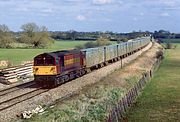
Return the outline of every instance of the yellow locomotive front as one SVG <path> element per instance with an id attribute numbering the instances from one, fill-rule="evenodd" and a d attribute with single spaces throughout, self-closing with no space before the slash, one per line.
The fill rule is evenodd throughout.
<path id="1" fill-rule="evenodd" d="M 39 55 L 34 58 L 34 66 L 33 71 L 34 75 L 57 75 L 57 68 L 56 64 L 55 57 L 54 57 L 50 55 L 45 53 L 46 54 L 43 54 Z"/>
<path id="2" fill-rule="evenodd" d="M 34 60 L 34 65 L 33 69 L 34 79 L 37 83 L 42 85 L 43 83 L 43 85 L 48 84 L 54 81 L 54 80 L 56 76 L 56 75 L 60 73 L 59 70 L 59 65 L 57 65 L 56 57 L 47 53 L 43 53 L 45 54 L 41 54 L 35 57 Z"/>
<path id="3" fill-rule="evenodd" d="M 57 70 L 56 66 L 34 66 L 33 70 L 34 69 L 33 71 L 34 75 L 56 75 L 57 74 Z"/>

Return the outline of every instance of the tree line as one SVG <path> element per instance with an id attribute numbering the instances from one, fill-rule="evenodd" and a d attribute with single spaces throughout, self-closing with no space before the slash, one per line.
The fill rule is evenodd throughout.
<path id="1" fill-rule="evenodd" d="M 54 40 L 81 40 L 92 41 L 96 41 L 95 43 L 89 42 L 86 47 L 95 47 L 99 45 L 100 46 L 102 42 L 100 41 L 101 43 L 99 43 L 99 39 L 100 40 L 104 40 L 104 44 L 106 44 L 106 39 L 112 41 L 117 41 L 118 43 L 123 42 L 124 42 L 130 39 L 139 37 L 152 34 L 152 33 L 147 31 L 145 32 L 141 32 L 121 33 L 115 33 L 110 31 L 102 32 L 96 31 L 98 32 L 78 32 L 73 30 L 67 31 L 59 31 L 51 32 L 53 31 L 48 31 L 48 28 L 45 26 L 39 26 L 35 23 L 28 23 L 24 24 L 20 27 L 21 31 L 17 32 L 13 32 L 9 29 L 7 25 L 0 25 L 0 48 L 13 48 L 13 44 L 16 43 L 20 43 L 28 45 L 24 48 L 45 48 L 54 43 Z"/>
<path id="2" fill-rule="evenodd" d="M 111 43 L 109 39 L 101 37 L 102 38 L 99 38 L 95 41 L 91 41 L 87 42 L 83 45 L 78 45 L 74 48 L 78 49 L 82 49 L 91 48 L 102 46 L 110 45 Z"/>
<path id="3" fill-rule="evenodd" d="M 62 40 L 92 40 L 94 41 L 99 38 L 106 38 L 110 40 L 111 41 L 116 41 L 120 42 L 122 41 L 126 41 L 130 39 L 136 38 L 138 37 L 147 36 L 151 35 L 152 36 L 156 39 L 180 39 L 180 33 L 172 33 L 169 31 L 165 30 L 161 30 L 152 32 L 148 31 L 144 31 L 144 32 L 140 30 L 139 32 L 135 31 L 127 33 L 117 33 L 109 31 L 103 32 L 95 31 L 97 32 L 79 32 L 72 30 L 68 31 L 62 31 L 50 32 L 52 36 L 52 38 Z"/>
<path id="4" fill-rule="evenodd" d="M 93 41 L 97 41 L 94 43 L 90 42 L 84 47 L 95 47 L 98 45 L 102 46 L 101 45 L 98 40 L 105 40 L 103 44 L 106 44 L 107 40 L 113 41 L 117 41 L 118 43 L 122 42 L 126 42 L 127 40 L 135 38 L 144 36 L 148 36 L 150 35 L 157 39 L 161 40 L 162 39 L 175 39 L 180 38 L 180 34 L 170 33 L 171 32 L 165 30 L 161 30 L 153 32 L 145 31 L 146 32 L 140 31 L 137 32 L 135 31 L 128 33 L 117 33 L 110 31 L 102 32 L 98 31 L 94 32 L 78 32 L 73 30 L 67 31 L 48 31 L 48 28 L 45 26 L 39 26 L 35 23 L 27 23 L 25 24 L 24 24 L 20 27 L 21 31 L 17 32 L 12 32 L 7 25 L 2 24 L 1 26 L 0 24 L 0 48 L 13 48 L 13 44 L 15 43 L 19 43 L 26 44 L 28 48 L 45 48 L 54 43 L 54 40 L 74 40 L 74 41 L 78 40 Z"/>
<path id="5" fill-rule="evenodd" d="M 44 48 L 53 43 L 53 39 L 51 37 L 49 32 L 48 31 L 47 27 L 43 26 L 38 26 L 37 24 L 33 23 L 26 23 L 28 24 L 24 24 L 21 26 L 21 30 L 22 30 L 19 35 L 16 34 L 11 31 L 10 30 L 7 25 L 2 24 L 1 26 L 0 24 L 0 48 L 13 48 L 13 43 L 23 43 L 28 45 L 28 47 L 37 48 Z"/>
<path id="6" fill-rule="evenodd" d="M 110 40 L 111 41 L 118 41 L 122 39 L 125 40 L 133 39 L 134 38 L 141 37 L 143 36 L 152 34 L 152 32 L 147 31 L 143 32 L 139 31 L 140 32 L 135 32 L 135 31 L 128 33 L 117 33 L 109 31 L 103 32 L 99 31 L 93 32 L 79 32 L 72 30 L 68 31 L 60 31 L 50 32 L 52 36 L 52 38 L 53 38 L 57 40 L 59 39 L 60 40 L 84 40 L 88 41 L 89 40 L 94 41 L 98 39 L 99 38 L 106 38 Z"/>
<path id="7" fill-rule="evenodd" d="M 170 31 L 162 30 L 158 30 L 160 31 L 155 31 L 153 34 L 154 38 L 163 39 L 179 39 L 180 37 L 180 33 L 171 33 Z"/>

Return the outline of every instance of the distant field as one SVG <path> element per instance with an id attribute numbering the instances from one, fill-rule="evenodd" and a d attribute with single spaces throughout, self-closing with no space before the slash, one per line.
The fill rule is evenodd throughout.
<path id="1" fill-rule="evenodd" d="M 0 49 L 0 61 L 2 60 L 6 60 L 10 61 L 15 65 L 16 65 L 20 63 L 22 62 L 20 61 L 26 61 L 33 60 L 33 57 L 40 53 L 54 51 L 66 49 L 72 49 L 76 46 L 82 44 L 82 45 L 86 43 L 88 41 L 55 41 L 55 42 L 50 48 L 46 49 Z"/>
<path id="2" fill-rule="evenodd" d="M 166 43 L 168 42 L 173 43 L 180 43 L 180 39 L 163 39 L 163 42 Z"/>
<path id="3" fill-rule="evenodd" d="M 140 97 L 139 97 L 134 105 L 130 110 L 129 114 L 128 115 L 128 121 L 131 122 L 137 121 L 138 122 L 150 122 L 148 121 L 160 122 L 164 121 L 171 122 L 178 122 L 180 119 L 180 68 L 180 44 L 177 44 L 177 48 L 176 49 L 166 50 L 166 53 L 165 58 L 162 63 L 159 70 L 156 72 L 154 77 L 150 83 L 146 86 Z"/>
<path id="4" fill-rule="evenodd" d="M 21 63 L 23 61 L 32 61 L 34 56 L 36 56 L 36 55 L 44 52 L 59 51 L 57 50 L 71 49 L 76 48 L 74 47 L 78 45 L 82 45 L 89 41 L 72 41 L 66 40 L 68 41 L 55 41 L 55 42 L 50 48 L 46 49 L 1 49 L 0 47 L 0 61 L 4 60 L 8 61 L 7 60 L 13 63 L 13 65 L 17 65 Z M 112 44 L 114 44 L 117 42 L 112 42 Z"/>

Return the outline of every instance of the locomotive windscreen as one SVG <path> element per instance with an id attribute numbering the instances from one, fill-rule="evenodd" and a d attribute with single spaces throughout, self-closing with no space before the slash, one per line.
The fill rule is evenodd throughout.
<path id="1" fill-rule="evenodd" d="M 37 66 L 51 66 L 55 65 L 55 59 L 52 57 L 47 55 L 45 56 L 41 55 L 41 56 L 36 57 L 34 61 L 34 65 Z"/>

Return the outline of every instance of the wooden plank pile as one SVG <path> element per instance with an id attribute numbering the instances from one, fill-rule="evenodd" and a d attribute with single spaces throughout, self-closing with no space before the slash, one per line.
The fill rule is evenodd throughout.
<path id="1" fill-rule="evenodd" d="M 29 63 L 22 65 L 8 68 L 2 69 L 0 71 L 0 82 L 6 84 L 11 84 L 16 82 L 20 79 L 25 79 L 29 77 L 33 76 L 33 70 L 32 66 L 33 68 L 33 63 Z"/>

